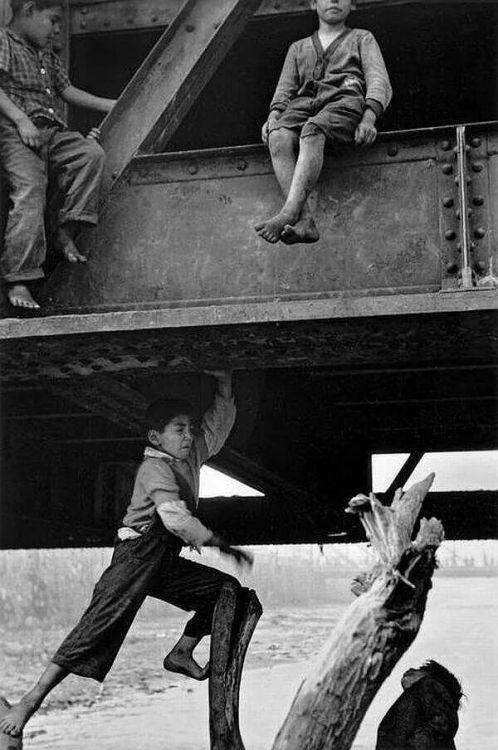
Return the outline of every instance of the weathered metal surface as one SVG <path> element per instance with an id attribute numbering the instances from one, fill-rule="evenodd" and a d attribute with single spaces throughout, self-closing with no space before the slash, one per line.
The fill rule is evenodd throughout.
<path id="1" fill-rule="evenodd" d="M 255 147 L 151 157 L 134 161 L 104 210 L 99 231 L 87 237 L 86 246 L 91 253 L 90 262 L 83 268 L 60 268 L 52 278 L 47 293 L 55 308 L 98 308 L 172 303 L 193 305 L 206 302 L 306 296 L 339 291 L 416 291 L 440 288 L 440 238 L 437 147 L 432 133 L 392 134 L 365 153 L 348 148 L 327 157 L 320 184 L 311 201 L 323 237 L 314 247 L 278 245 L 271 247 L 255 233 L 252 224 L 278 210 L 283 200 L 263 148 Z"/>
<path id="2" fill-rule="evenodd" d="M 404 366 L 408 364 L 420 366 L 442 362 L 458 362 L 487 363 L 497 356 L 495 336 L 497 300 L 495 290 L 480 290 L 454 295 L 422 295 L 427 305 L 409 306 L 412 298 L 417 301 L 418 295 L 410 295 L 404 302 L 398 298 L 375 298 L 362 308 L 349 299 L 342 298 L 333 307 L 325 303 L 296 303 L 264 307 L 261 315 L 251 306 L 233 310 L 234 319 L 230 321 L 231 306 L 225 306 L 226 315 L 216 320 L 207 307 L 198 311 L 207 313 L 202 325 L 191 316 L 184 318 L 167 313 L 142 313 L 141 325 L 125 327 L 127 322 L 139 319 L 125 314 L 106 325 L 106 315 L 92 316 L 92 325 L 78 327 L 78 317 L 74 316 L 69 327 L 64 325 L 66 318 L 59 318 L 46 336 L 51 319 L 39 321 L 16 321 L 1 346 L 1 378 L 6 382 L 25 382 L 39 377 L 71 380 L 98 372 L 140 374 L 146 376 L 161 370 L 172 372 L 196 371 L 227 363 L 237 369 L 284 368 L 315 366 Z M 388 315 L 390 300 L 398 313 Z M 294 304 L 298 307 L 300 317 L 292 315 Z M 245 323 L 238 322 L 237 315 L 245 314 Z M 342 314 L 334 318 L 334 312 L 340 305 Z M 104 325 L 97 331 L 99 321 Z M 7 321 L 2 321 L 7 332 Z"/>
<path id="3" fill-rule="evenodd" d="M 202 0 L 184 0 L 174 5 L 177 12 L 168 27 L 122 93 L 115 107 L 102 123 L 102 142 L 106 152 L 106 169 L 103 182 L 104 196 L 126 167 L 133 156 L 140 151 L 146 151 L 160 134 L 163 143 L 180 125 L 183 118 L 241 31 L 257 6 L 257 0 L 217 0 L 207 3 Z"/>
<path id="4" fill-rule="evenodd" d="M 71 33 L 78 36 L 113 31 L 125 31 L 167 26 L 171 22 L 178 4 L 178 0 L 71 0 Z M 309 0 L 263 0 L 255 12 L 255 18 L 310 13 Z M 426 5 L 428 0 L 356 0 L 357 9 L 391 7 L 417 4 Z M 438 0 L 447 3 L 463 2 L 482 4 L 482 0 Z"/>
<path id="5" fill-rule="evenodd" d="M 149 156 L 135 159 L 104 211 L 98 233 L 88 235 L 86 245 L 91 255 L 87 267 L 61 267 L 54 275 L 46 291 L 55 311 L 59 308 L 79 310 L 144 305 L 191 305 L 316 295 L 334 292 L 378 292 L 438 290 L 445 276 L 452 278 L 457 289 L 460 264 L 456 159 L 453 151 L 454 129 L 386 134 L 367 152 L 346 148 L 327 157 L 321 181 L 311 200 L 322 235 L 314 247 L 269 245 L 253 231 L 254 223 L 278 210 L 282 200 L 267 153 L 259 146 Z M 488 171 L 488 159 L 483 157 L 483 171 Z M 486 202 L 490 202 L 489 187 L 484 193 Z"/>

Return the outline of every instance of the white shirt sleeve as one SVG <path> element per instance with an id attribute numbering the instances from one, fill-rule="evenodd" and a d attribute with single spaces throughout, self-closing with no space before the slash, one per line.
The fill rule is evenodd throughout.
<path id="1" fill-rule="evenodd" d="M 233 397 L 225 398 L 217 393 L 210 408 L 204 414 L 201 425 L 201 435 L 198 439 L 197 448 L 201 464 L 207 461 L 211 456 L 215 455 L 220 451 L 227 439 L 234 425 L 236 416 L 236 409 Z"/>

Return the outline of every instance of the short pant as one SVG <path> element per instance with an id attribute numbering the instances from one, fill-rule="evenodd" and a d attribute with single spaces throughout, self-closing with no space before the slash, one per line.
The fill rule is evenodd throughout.
<path id="1" fill-rule="evenodd" d="M 362 95 L 351 92 L 347 94 L 339 94 L 335 97 L 325 100 L 319 98 L 305 97 L 297 97 L 291 101 L 272 127 L 270 132 L 283 128 L 299 130 L 301 138 L 316 134 L 318 130 L 324 133 L 329 143 L 349 143 L 353 140 L 355 132 L 365 109 L 365 100 Z"/>

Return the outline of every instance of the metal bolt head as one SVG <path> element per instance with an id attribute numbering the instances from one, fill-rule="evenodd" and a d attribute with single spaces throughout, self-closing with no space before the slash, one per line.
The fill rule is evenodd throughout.
<path id="1" fill-rule="evenodd" d="M 449 151 L 451 147 L 451 144 L 449 140 L 443 140 L 441 144 L 441 149 L 444 151 Z"/>
<path id="2" fill-rule="evenodd" d="M 474 196 L 473 200 L 473 204 L 476 206 L 482 206 L 484 203 L 484 197 L 480 195 L 476 195 L 478 196 Z"/>
<path id="3" fill-rule="evenodd" d="M 242 171 L 244 171 L 247 167 L 248 166 L 246 160 L 242 159 L 237 163 L 237 170 Z"/>
<path id="4" fill-rule="evenodd" d="M 481 162 L 474 162 L 472 165 L 472 170 L 477 173 L 481 172 L 483 170 L 484 166 Z"/>
<path id="5" fill-rule="evenodd" d="M 450 196 L 445 196 L 442 201 L 444 207 L 449 208 L 451 208 L 454 204 L 454 199 Z"/>
<path id="6" fill-rule="evenodd" d="M 151 18 L 151 22 L 154 23 L 156 23 L 158 21 L 158 17 L 157 15 L 153 15 Z"/>
<path id="7" fill-rule="evenodd" d="M 187 24 L 185 28 L 188 33 L 193 32 L 195 30 L 195 26 L 191 24 Z"/>
<path id="8" fill-rule="evenodd" d="M 480 147 L 482 142 L 480 137 L 473 137 L 470 142 L 470 145 L 475 148 L 476 148 Z"/>
<path id="9" fill-rule="evenodd" d="M 84 29 L 85 28 L 87 27 L 87 24 L 85 20 L 82 20 L 80 23 L 80 28 Z"/>
<path id="10" fill-rule="evenodd" d="M 456 273 L 458 269 L 458 265 L 454 262 L 447 263 L 446 270 L 448 274 L 452 274 Z"/>
<path id="11" fill-rule="evenodd" d="M 189 173 L 193 175 L 197 173 L 198 171 L 198 166 L 194 164 L 190 164 L 188 168 Z"/>
<path id="12" fill-rule="evenodd" d="M 474 230 L 474 235 L 477 239 L 481 239 L 486 235 L 486 231 L 484 227 L 479 227 Z"/>
<path id="13" fill-rule="evenodd" d="M 450 164 L 444 164 L 442 168 L 442 170 L 443 174 L 448 175 L 452 174 L 453 172 L 453 166 Z"/>
<path id="14" fill-rule="evenodd" d="M 447 240 L 454 240 L 456 236 L 456 232 L 454 230 L 450 229 L 449 229 L 445 231 L 444 235 Z"/>
<path id="15" fill-rule="evenodd" d="M 395 144 L 392 144 L 388 146 L 387 152 L 389 156 L 393 157 L 397 155 L 399 151 L 399 147 Z"/>

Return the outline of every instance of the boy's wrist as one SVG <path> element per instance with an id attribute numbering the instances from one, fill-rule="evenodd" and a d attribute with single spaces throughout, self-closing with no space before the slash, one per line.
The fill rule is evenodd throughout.
<path id="1" fill-rule="evenodd" d="M 365 121 L 369 121 L 374 125 L 377 119 L 377 115 L 375 111 L 368 106 L 367 106 L 363 114 L 363 115 L 362 119 Z"/>

